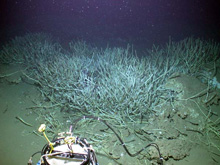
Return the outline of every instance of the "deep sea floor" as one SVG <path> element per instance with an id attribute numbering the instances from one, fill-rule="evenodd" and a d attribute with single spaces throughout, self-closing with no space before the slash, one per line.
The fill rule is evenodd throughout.
<path id="1" fill-rule="evenodd" d="M 18 67 L 1 66 L 0 71 L 0 75 L 4 75 L 15 72 L 15 74 L 0 79 L 0 132 L 0 164 L 4 165 L 9 164 L 14 165 L 12 164 L 20 165 L 27 164 L 29 157 L 34 153 L 41 150 L 46 143 L 45 139 L 38 136 L 32 131 L 37 131 L 40 124 L 38 120 L 38 115 L 28 108 L 31 107 L 36 106 L 36 103 L 41 101 L 41 94 L 34 85 L 23 81 L 22 76 L 21 78 L 22 73 L 17 71 L 22 69 Z M 194 132 L 188 132 L 188 137 L 192 137 L 192 141 L 196 144 L 187 148 L 184 143 L 176 141 L 168 141 L 163 144 L 161 140 L 157 142 L 162 145 L 168 145 L 161 151 L 162 153 L 173 154 L 176 160 L 180 156 L 184 157 L 177 161 L 172 159 L 172 155 L 164 164 L 167 165 L 205 165 L 216 165 L 220 163 L 220 153 L 216 151 L 217 155 L 209 152 L 209 147 L 203 144 L 200 140 L 196 140 L 198 134 Z M 139 164 L 135 158 L 128 157 L 125 153 L 120 155 L 125 158 L 119 158 L 118 162 L 124 165 Z M 113 161 L 102 155 L 96 154 L 100 165 L 109 165 L 118 164 L 117 162 Z M 220 106 L 218 105 L 213 107 L 213 111 L 220 117 Z M 16 117 L 23 118 L 26 122 L 31 123 L 32 127 L 25 125 L 19 121 Z M 164 125 L 164 120 L 157 118 L 157 126 Z M 174 123 L 176 129 L 181 130 L 182 126 L 181 123 Z M 33 160 L 35 165 L 39 159 L 40 155 L 36 155 Z M 183 119 L 184 119 L 185 112 L 177 114 Z M 185 84 L 192 84 L 193 80 L 189 82 L 185 82 Z M 184 146 L 184 151 L 181 150 L 180 146 Z M 147 164 L 152 164 L 148 161 L 144 162 Z M 190 81 L 186 77 L 185 81 Z M 175 121 L 179 121 L 173 117 Z M 183 155 L 179 154 L 183 151 Z M 180 80 L 184 82 L 184 79 Z M 152 128 L 154 126 L 148 126 Z M 120 151 L 124 151 L 121 148 Z M 139 161 L 143 163 L 143 161 Z"/>

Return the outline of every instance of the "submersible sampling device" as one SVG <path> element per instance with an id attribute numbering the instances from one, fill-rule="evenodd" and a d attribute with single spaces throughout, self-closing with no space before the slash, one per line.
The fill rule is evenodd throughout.
<path id="1" fill-rule="evenodd" d="M 74 125 L 71 125 L 68 132 L 62 132 L 58 134 L 58 137 L 51 141 L 47 137 L 45 132 L 46 128 L 46 124 L 41 124 L 41 125 L 38 130 L 39 132 L 43 133 L 44 136 L 48 143 L 43 147 L 42 151 L 39 151 L 33 154 L 30 158 L 28 162 L 28 165 L 32 165 L 32 159 L 37 153 L 41 153 L 41 157 L 39 163 L 38 161 L 37 165 L 99 165 L 98 161 L 97 160 L 95 152 L 92 146 L 88 143 L 86 139 L 77 137 L 78 136 L 73 136 L 73 131 L 79 121 L 83 119 L 90 119 L 97 120 L 103 123 L 114 133 L 129 156 L 134 157 L 138 155 L 147 148 L 151 146 L 155 147 L 158 152 L 159 155 L 158 164 L 163 165 L 163 158 L 161 155 L 158 145 L 155 143 L 151 143 L 147 145 L 140 150 L 133 154 L 129 152 L 129 151 L 124 143 L 120 137 L 114 129 L 105 121 L 97 117 L 91 116 L 84 116 L 75 120 Z"/>
<path id="2" fill-rule="evenodd" d="M 33 154 L 30 158 L 28 162 L 28 165 L 32 165 L 32 158 L 35 154 L 40 153 L 41 153 L 41 157 L 39 163 L 38 161 L 37 165 L 98 165 L 98 164 L 94 150 L 90 144 L 88 143 L 86 139 L 82 139 L 73 135 L 72 130 L 72 126 L 70 126 L 70 128 L 68 132 L 63 132 L 59 133 L 57 138 L 51 141 L 50 141 L 46 135 L 45 131 L 46 129 L 46 125 L 42 123 L 38 130 L 39 132 L 43 133 L 44 136 L 48 143 L 43 148 L 41 152 L 37 152 Z"/>

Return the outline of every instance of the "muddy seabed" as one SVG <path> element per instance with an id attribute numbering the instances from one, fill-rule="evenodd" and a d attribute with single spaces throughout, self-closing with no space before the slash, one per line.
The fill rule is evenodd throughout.
<path id="1" fill-rule="evenodd" d="M 172 165 L 214 165 L 220 164 L 220 151 L 216 147 L 220 148 L 220 138 L 215 135 L 220 135 L 219 130 L 216 125 L 220 116 L 219 98 L 220 94 L 219 88 L 218 90 L 210 92 L 207 97 L 207 85 L 200 82 L 197 78 L 177 73 L 166 82 L 166 89 L 172 89 L 177 96 L 174 100 L 171 100 L 169 104 L 165 104 L 161 107 L 160 112 L 149 117 L 149 121 L 134 128 L 136 134 L 130 134 L 125 129 L 123 138 L 126 142 L 130 139 L 137 139 L 127 144 L 132 153 L 150 142 L 157 143 L 165 160 L 163 164 Z M 8 75 L 0 78 L 0 131 L 1 129 L 0 138 L 0 164 L 12 164 L 21 165 L 26 164 L 30 156 L 35 152 L 41 150 L 46 143 L 44 139 L 35 134 L 42 121 L 37 111 L 29 108 L 43 104 L 43 99 L 33 82 L 25 81 L 22 77 L 21 69 L 17 66 L 1 66 L 0 71 L 0 75 Z M 101 154 L 96 154 L 100 165 L 127 164 L 125 165 L 144 164 L 157 164 L 158 152 L 153 148 L 149 148 L 137 157 L 129 157 L 120 145 L 114 146 L 110 141 L 107 147 L 110 151 L 117 146 L 117 150 L 112 153 L 106 153 L 108 156 Z M 55 110 L 54 117 L 61 120 L 61 112 Z M 16 117 L 23 119 L 32 125 L 32 127 L 23 124 Z M 37 155 L 33 160 L 35 165 L 39 159 L 40 155 Z M 220 82 L 220 74 L 218 73 L 216 77 Z M 149 139 L 144 145 L 142 139 Z M 118 158 L 114 162 L 110 157 Z M 112 141 L 118 140 L 115 137 Z M 96 130 L 100 127 L 97 125 Z M 167 98 L 164 95 L 164 100 Z M 219 132 L 212 132 L 214 130 Z M 9 75 L 11 73 L 15 74 Z"/>

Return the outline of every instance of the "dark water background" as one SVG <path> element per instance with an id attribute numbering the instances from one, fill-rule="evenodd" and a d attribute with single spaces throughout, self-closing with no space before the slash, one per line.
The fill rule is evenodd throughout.
<path id="1" fill-rule="evenodd" d="M 94 46 L 105 47 L 108 43 L 110 47 L 120 46 L 125 47 L 128 43 L 133 44 L 136 50 L 141 51 L 147 48 L 151 48 L 153 44 L 160 45 L 168 42 L 171 37 L 175 42 L 192 36 L 207 39 L 213 39 L 220 43 L 220 0 L 0 0 L 0 49 L 3 44 L 16 36 L 22 36 L 27 33 L 32 33 L 39 32 L 48 33 L 57 38 L 63 46 L 67 46 L 70 41 L 79 39 L 84 40 Z M 30 155 L 41 148 L 46 142 L 32 134 L 28 133 L 26 128 L 14 118 L 18 115 L 28 121 L 37 122 L 34 115 L 26 116 L 26 111 L 20 111 L 26 108 L 32 106 L 34 100 L 38 98 L 37 92 L 26 84 L 20 82 L 19 86 L 2 83 L 0 87 L 0 108 L 3 112 L 0 126 L 2 142 L 0 145 L 3 149 L 0 155 L 0 164 L 23 164 L 28 160 Z M 206 163 L 211 160 L 210 153 L 199 150 L 191 152 L 191 158 L 180 163 L 184 164 L 197 161 Z M 0 72 L 5 73 L 13 73 L 21 68 L 11 68 L 9 66 L 4 69 L 0 68 Z M 21 80 L 19 75 L 15 75 L 12 80 Z M 14 146 L 18 146 L 19 150 L 14 151 Z M 29 131 L 34 131 L 31 127 Z M 7 124 L 7 129 L 4 128 Z M 176 149 L 171 148 L 171 151 Z"/>
<path id="2" fill-rule="evenodd" d="M 174 41 L 178 41 L 190 36 L 199 37 L 206 39 L 213 39 L 220 41 L 220 0 L 1 0 L 1 20 L 0 41 L 3 43 L 13 37 L 23 35 L 28 32 L 42 32 L 49 33 L 56 37 L 58 37 L 62 44 L 67 44 L 70 40 L 82 39 L 96 46 L 105 46 L 108 44 L 111 46 L 124 46 L 128 43 L 134 44 L 136 49 L 143 48 L 150 48 L 154 44 L 158 45 L 166 43 L 170 36 Z"/>

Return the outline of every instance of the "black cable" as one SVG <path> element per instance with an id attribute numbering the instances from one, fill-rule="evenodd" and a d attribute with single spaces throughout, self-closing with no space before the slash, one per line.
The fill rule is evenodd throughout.
<path id="1" fill-rule="evenodd" d="M 31 157 L 33 157 L 37 154 L 42 152 L 40 151 L 35 152 L 34 155 L 33 153 Z"/>
<path id="2" fill-rule="evenodd" d="M 27 164 L 30 165 L 32 165 L 32 158 L 37 154 L 42 152 L 40 151 L 35 152 L 34 155 L 33 153 L 29 159 Z"/>
<path id="3" fill-rule="evenodd" d="M 155 143 L 151 143 L 147 145 L 140 150 L 133 154 L 129 152 L 129 151 L 121 138 L 113 128 L 105 121 L 97 117 L 91 116 L 85 116 L 81 117 L 75 120 L 74 123 L 73 127 L 71 128 L 74 130 L 76 126 L 76 125 L 80 120 L 85 119 L 92 119 L 100 121 L 105 124 L 108 128 L 112 130 L 117 137 L 121 143 L 123 147 L 129 156 L 134 157 L 138 155 L 147 148 L 151 146 L 155 147 L 157 149 L 159 156 L 160 160 L 160 164 L 163 165 L 163 157 L 161 155 L 160 150 L 157 144 Z"/>

